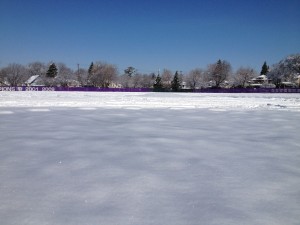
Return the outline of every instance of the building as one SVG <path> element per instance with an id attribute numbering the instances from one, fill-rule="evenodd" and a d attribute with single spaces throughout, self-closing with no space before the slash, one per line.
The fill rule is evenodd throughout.
<path id="1" fill-rule="evenodd" d="M 265 75 L 261 75 L 257 77 L 250 80 L 249 83 L 250 87 L 265 88 L 273 88 L 277 87 L 275 85 L 271 83 L 273 81 L 270 79 Z"/>
<path id="2" fill-rule="evenodd" d="M 40 76 L 41 75 L 35 75 L 31 76 L 26 82 L 25 80 L 25 85 L 28 86 L 41 86 L 41 82 L 42 80 Z"/>

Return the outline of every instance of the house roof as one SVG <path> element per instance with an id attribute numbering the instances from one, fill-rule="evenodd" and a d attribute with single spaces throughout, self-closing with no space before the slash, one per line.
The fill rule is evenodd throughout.
<path id="1" fill-rule="evenodd" d="M 30 77 L 25 83 L 27 84 L 31 84 L 41 75 L 34 75 Z"/>

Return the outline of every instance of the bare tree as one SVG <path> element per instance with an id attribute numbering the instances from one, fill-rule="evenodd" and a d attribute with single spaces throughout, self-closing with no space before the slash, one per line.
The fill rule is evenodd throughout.
<path id="1" fill-rule="evenodd" d="M 76 72 L 77 76 L 77 81 L 78 81 L 80 86 L 84 86 L 88 85 L 88 71 L 82 68 L 81 68 Z"/>
<path id="2" fill-rule="evenodd" d="M 74 82 L 76 80 L 76 76 L 75 76 L 73 71 L 63 63 L 58 63 L 57 65 L 58 69 L 58 73 L 57 80 L 58 84 L 62 86 L 69 86 L 69 84 Z"/>
<path id="3" fill-rule="evenodd" d="M 0 86 L 5 85 L 6 85 L 5 82 L 5 73 L 4 69 L 0 69 Z"/>
<path id="4" fill-rule="evenodd" d="M 154 84 L 155 80 L 155 76 L 156 77 L 154 73 L 150 74 L 144 74 L 142 75 L 141 86 L 143 88 L 152 88 Z"/>
<path id="5" fill-rule="evenodd" d="M 44 76 L 46 74 L 47 70 L 47 68 L 45 64 L 41 62 L 31 62 L 33 63 L 29 63 L 27 67 L 28 67 L 28 71 L 31 76 L 36 75 Z"/>
<path id="6" fill-rule="evenodd" d="M 122 87 L 129 88 L 140 88 L 142 85 L 142 75 L 138 73 L 132 74 L 134 75 L 129 75 L 125 73 L 121 76 L 120 77 L 119 82 L 121 83 Z"/>
<path id="7" fill-rule="evenodd" d="M 215 87 L 218 88 L 228 79 L 231 73 L 231 67 L 230 63 L 224 60 L 218 60 L 217 62 L 208 66 L 207 72 L 207 76 L 208 80 L 213 82 Z"/>
<path id="8" fill-rule="evenodd" d="M 169 89 L 171 88 L 172 81 L 174 76 L 172 72 L 173 71 L 167 70 L 169 69 L 164 69 L 161 75 L 161 81 L 163 85 L 164 88 Z"/>
<path id="9" fill-rule="evenodd" d="M 120 76 L 119 76 L 117 80 L 118 80 L 118 84 L 119 82 L 123 88 L 130 88 L 132 84 L 131 83 L 131 77 L 127 76 L 129 75 L 124 74 Z"/>
<path id="10" fill-rule="evenodd" d="M 6 80 L 10 86 L 18 86 L 23 85 L 25 81 L 29 78 L 28 71 L 23 65 L 14 63 L 12 64 L 10 64 L 6 67 L 2 69 L 2 72 L 3 76 Z"/>
<path id="11" fill-rule="evenodd" d="M 236 72 L 234 78 L 234 82 L 235 86 L 244 88 L 246 86 L 247 82 L 256 77 L 257 75 L 257 74 L 253 69 L 249 68 L 245 68 L 241 67 Z"/>
<path id="12" fill-rule="evenodd" d="M 133 82 L 132 81 L 133 85 L 133 88 L 141 88 L 142 86 L 142 78 L 143 80 L 142 74 L 138 73 L 137 73 L 135 74 L 134 74 L 132 78 Z"/>
<path id="13" fill-rule="evenodd" d="M 276 86 L 279 86 L 281 82 L 295 82 L 296 77 L 299 76 L 300 72 L 300 54 L 294 54 L 296 55 L 291 55 L 282 60 L 278 63 L 274 65 L 268 74 L 268 78 L 272 79 Z"/>
<path id="14" fill-rule="evenodd" d="M 120 80 L 123 87 L 130 88 L 137 88 L 141 87 L 142 79 L 142 75 L 139 73 L 138 73 L 136 69 L 132 67 L 128 67 L 128 68 L 124 70 L 124 74 L 121 76 L 121 80 Z"/>
<path id="15" fill-rule="evenodd" d="M 137 73 L 131 77 L 126 74 L 124 74 L 118 77 L 118 82 L 125 88 L 152 88 L 155 80 L 155 74 L 143 74 Z"/>
<path id="16" fill-rule="evenodd" d="M 194 69 L 187 74 L 184 79 L 188 87 L 190 87 L 192 89 L 196 89 L 197 87 L 199 88 L 202 82 L 203 84 L 204 80 L 204 73 L 202 69 Z"/>
<path id="17" fill-rule="evenodd" d="M 101 62 L 98 62 L 94 64 L 93 68 L 93 72 L 89 78 L 89 81 L 92 86 L 99 87 L 108 87 L 116 80 L 117 76 L 117 67 L 111 64 L 109 64 Z"/>

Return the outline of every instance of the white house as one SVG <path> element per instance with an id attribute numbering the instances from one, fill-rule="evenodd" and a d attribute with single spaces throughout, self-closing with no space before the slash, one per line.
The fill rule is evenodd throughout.
<path id="1" fill-rule="evenodd" d="M 249 82 L 251 87 L 256 87 L 260 88 L 258 87 L 265 88 L 275 88 L 276 86 L 270 82 L 273 80 L 269 79 L 266 75 L 261 75 L 257 77 L 250 80 Z"/>
<path id="2" fill-rule="evenodd" d="M 31 76 L 26 82 L 25 80 L 25 85 L 28 86 L 37 86 L 41 85 L 39 83 L 41 80 L 40 75 L 35 75 Z"/>

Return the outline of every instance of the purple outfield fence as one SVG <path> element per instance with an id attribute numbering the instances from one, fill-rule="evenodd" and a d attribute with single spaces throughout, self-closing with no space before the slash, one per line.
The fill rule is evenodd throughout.
<path id="1" fill-rule="evenodd" d="M 208 88 L 204 89 L 200 89 L 194 90 L 194 92 L 199 93 L 300 93 L 300 88 L 231 88 L 227 89 L 225 88 L 217 89 L 213 89 Z"/>
<path id="2" fill-rule="evenodd" d="M 155 91 L 151 88 L 108 88 L 86 87 L 48 87 L 40 86 L 32 87 L 34 86 L 28 87 L 23 86 L 21 87 L 9 87 L 0 87 L 0 91 L 64 91 L 68 92 L 72 91 L 77 92 L 150 92 Z M 184 89 L 179 92 L 207 93 L 300 93 L 300 88 L 247 88 L 233 89 L 217 89 L 205 88 L 207 89 L 202 89 L 190 90 Z"/>
<path id="3" fill-rule="evenodd" d="M 33 87 L 35 86 L 30 86 L 26 87 L 22 86 L 23 87 L 0 87 L 0 91 L 63 91 L 70 92 L 68 91 L 81 92 L 150 92 L 153 90 L 149 88 L 107 88 L 87 87 L 49 87 L 39 86 Z"/>

